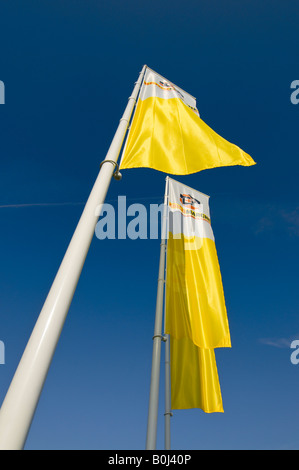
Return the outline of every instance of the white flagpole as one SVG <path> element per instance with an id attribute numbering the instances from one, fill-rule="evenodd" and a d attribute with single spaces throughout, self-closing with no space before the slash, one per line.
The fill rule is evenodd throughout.
<path id="1" fill-rule="evenodd" d="M 0 412 L 0 450 L 21 450 L 24 446 L 46 377 L 81 273 L 94 233 L 95 227 L 100 214 L 98 207 L 104 203 L 113 173 L 116 179 L 120 179 L 117 162 L 122 145 L 141 85 L 146 68 L 144 65 L 136 83 L 109 149 L 105 159 L 101 164 L 101 168 L 78 224 L 43 307 L 14 376 L 3 403 Z"/>
<path id="2" fill-rule="evenodd" d="M 168 334 L 164 336 L 166 340 L 165 343 L 165 411 L 164 415 L 165 419 L 165 450 L 171 450 L 171 432 L 170 419 L 173 415 L 171 408 L 171 392 L 170 369 L 170 337 Z"/>
<path id="3" fill-rule="evenodd" d="M 153 340 L 152 366 L 149 403 L 148 418 L 146 444 L 146 450 L 155 450 L 156 446 L 158 410 L 159 394 L 160 365 L 161 359 L 161 341 L 165 339 L 162 335 L 163 305 L 164 288 L 165 280 L 165 264 L 166 244 L 167 234 L 166 230 L 167 226 L 168 200 L 168 177 L 166 177 L 166 182 L 164 200 L 163 217 L 162 221 L 160 254 L 159 269 L 156 306 L 155 324 Z"/>
<path id="4" fill-rule="evenodd" d="M 171 408 L 171 378 L 170 359 L 171 361 L 170 352 L 170 343 L 171 339 L 169 334 L 165 334 L 166 326 L 166 295 L 167 287 L 166 285 L 167 279 L 165 274 L 165 288 L 164 311 L 164 327 L 165 349 L 165 406 L 164 421 L 165 425 L 164 434 L 164 446 L 165 450 L 171 450 L 171 421 L 170 419 L 173 415 Z M 165 272 L 167 272 L 167 256 L 166 259 L 166 263 Z M 169 233 L 169 227 L 168 230 Z"/>

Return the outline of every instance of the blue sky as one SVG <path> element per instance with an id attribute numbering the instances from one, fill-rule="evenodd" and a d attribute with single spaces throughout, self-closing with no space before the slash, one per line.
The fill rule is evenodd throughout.
<path id="1" fill-rule="evenodd" d="M 196 97 L 201 118 L 217 132 L 249 153 L 258 164 L 252 167 L 232 167 L 209 170 L 176 179 L 210 196 L 211 217 L 222 274 L 232 340 L 232 349 L 219 349 L 216 354 L 225 414 L 206 415 L 200 410 L 176 411 L 172 420 L 172 449 L 298 449 L 298 403 L 299 365 L 291 364 L 289 343 L 299 337 L 298 267 L 299 213 L 298 184 L 298 142 L 299 106 L 291 103 L 291 82 L 299 78 L 298 61 L 298 5 L 292 1 L 183 1 L 145 2 L 112 0 L 106 1 L 20 1 L 0 3 L 0 79 L 5 83 L 6 103 L 0 107 L 0 340 L 5 343 L 6 363 L 0 366 L 0 403 L 2 401 L 82 211 L 142 66 L 146 64 Z M 94 237 L 41 397 L 25 449 L 144 449 L 145 443 L 160 240 L 99 240 Z M 106 201 L 114 204 L 119 195 L 126 195 L 130 203 L 137 202 L 146 204 L 162 202 L 166 175 L 149 169 L 124 170 L 122 182 L 112 181 Z M 157 447 L 163 449 L 164 383 L 162 363 L 161 393 Z"/>

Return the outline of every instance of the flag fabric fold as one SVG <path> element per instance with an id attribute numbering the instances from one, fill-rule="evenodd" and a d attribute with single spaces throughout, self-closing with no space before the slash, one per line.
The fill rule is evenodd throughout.
<path id="1" fill-rule="evenodd" d="M 205 349 L 195 346 L 192 341 L 187 338 L 178 339 L 171 337 L 170 345 L 171 363 L 171 405 L 172 409 L 185 409 L 198 408 L 207 413 L 224 412 L 221 392 L 215 356 L 215 351 L 212 349 Z"/>
<path id="2" fill-rule="evenodd" d="M 212 129 L 200 118 L 196 105 L 196 99 L 149 68 L 147 68 L 134 115 L 120 165 L 121 169 L 141 167 L 147 167 L 171 174 L 183 175 L 198 172 L 205 169 L 224 166 L 241 165 L 246 166 L 255 165 L 254 159 L 237 146 L 224 139 Z"/>

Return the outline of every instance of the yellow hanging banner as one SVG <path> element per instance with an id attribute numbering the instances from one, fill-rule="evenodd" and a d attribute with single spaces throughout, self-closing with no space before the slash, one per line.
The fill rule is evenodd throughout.
<path id="1" fill-rule="evenodd" d="M 166 277 L 166 323 L 165 332 L 170 335 L 171 355 L 171 393 L 173 409 L 192 408 L 202 408 L 206 413 L 223 411 L 222 400 L 214 349 L 221 347 L 231 347 L 230 333 L 221 276 L 215 244 L 214 236 L 211 225 L 209 206 L 209 196 L 194 190 L 169 178 L 167 262 Z"/>
<path id="2" fill-rule="evenodd" d="M 255 165 L 254 160 L 246 153 L 237 146 L 227 141 L 210 128 L 200 117 L 196 105 L 195 98 L 150 69 L 147 68 L 131 125 L 126 145 L 120 165 L 121 169 L 141 167 L 147 167 L 171 174 L 183 175 L 198 172 L 205 169 L 224 166 L 241 165 L 246 166 Z"/>

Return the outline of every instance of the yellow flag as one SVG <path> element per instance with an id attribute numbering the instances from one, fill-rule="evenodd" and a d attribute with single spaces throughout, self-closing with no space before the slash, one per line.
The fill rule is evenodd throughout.
<path id="1" fill-rule="evenodd" d="M 224 412 L 223 407 L 221 391 L 215 357 L 215 353 L 213 349 L 204 349 L 196 347 L 189 338 L 176 339 L 171 337 L 170 343 L 171 365 L 171 409 L 183 409 L 198 408 L 207 413 L 220 412 Z"/>
<path id="2" fill-rule="evenodd" d="M 166 332 L 176 338 L 188 337 L 196 345 L 201 348 L 231 347 L 230 334 L 221 275 L 210 218 L 209 203 L 209 196 L 194 190 L 169 178 L 169 223 L 167 247 L 166 302 L 167 315 L 166 320 Z"/>
<path id="3" fill-rule="evenodd" d="M 166 282 L 166 323 L 165 332 L 170 335 L 171 351 L 171 377 L 172 409 L 199 407 L 206 412 L 223 411 L 220 387 L 214 352 L 214 348 L 225 347 L 231 347 L 230 333 L 221 276 L 210 218 L 209 203 L 209 196 L 194 190 L 169 178 L 169 203 Z"/>
<path id="4" fill-rule="evenodd" d="M 120 166 L 121 169 L 141 167 L 147 167 L 171 174 L 191 174 L 205 169 L 223 166 L 241 165 L 248 166 L 256 164 L 252 158 L 240 148 L 224 139 L 211 129 L 199 116 L 195 98 L 147 67 L 134 115 Z"/>

